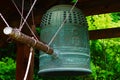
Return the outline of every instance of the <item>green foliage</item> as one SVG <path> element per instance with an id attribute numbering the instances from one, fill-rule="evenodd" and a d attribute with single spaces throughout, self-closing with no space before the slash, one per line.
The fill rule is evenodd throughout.
<path id="1" fill-rule="evenodd" d="M 119 66 L 120 68 L 120 49 L 119 51 L 120 45 L 120 39 L 118 38 L 114 39 L 108 39 L 96 40 L 90 41 L 91 58 L 91 63 L 92 61 L 91 65 L 92 73 L 89 77 L 91 78 L 91 77 L 95 80 L 118 80 L 120 79 L 119 74 L 120 76 Z M 117 19 L 117 21 L 114 21 L 116 16 L 114 18 L 110 16 L 116 15 L 111 13 L 112 14 L 105 14 L 90 16 L 87 17 L 88 24 L 89 26 L 89 30 L 103 29 L 107 28 L 118 27 L 120 25 L 120 21 Z M 120 18 L 118 16 L 117 14 L 117 18 Z"/>
<path id="2" fill-rule="evenodd" d="M 120 19 L 120 12 L 115 12 L 117 13 L 111 13 L 111 17 L 114 19 L 111 21 L 115 22 L 118 22 Z"/>
<path id="3" fill-rule="evenodd" d="M 39 35 L 41 31 L 41 28 L 38 26 L 37 28 L 36 26 L 36 30 Z"/>
<path id="4" fill-rule="evenodd" d="M 6 58 L 2 58 L 2 60 L 0 62 L 0 80 L 15 80 L 15 73 L 16 65 L 13 59 L 12 58 L 4 57 Z"/>
<path id="5" fill-rule="evenodd" d="M 78 0 L 72 0 L 73 4 L 74 3 Z"/>
<path id="6" fill-rule="evenodd" d="M 116 22 L 118 23 L 112 21 L 115 20 L 111 17 L 111 13 L 107 14 L 103 14 L 91 16 L 86 17 L 87 19 L 88 24 L 89 26 L 89 30 L 103 29 L 107 28 L 111 28 L 120 26 L 120 21 Z"/>
<path id="7" fill-rule="evenodd" d="M 15 60 L 16 56 L 15 51 L 15 44 L 14 43 L 11 43 L 7 44 L 5 48 L 0 48 L 0 60 L 3 58 L 7 57 L 6 56 L 11 58 Z"/>

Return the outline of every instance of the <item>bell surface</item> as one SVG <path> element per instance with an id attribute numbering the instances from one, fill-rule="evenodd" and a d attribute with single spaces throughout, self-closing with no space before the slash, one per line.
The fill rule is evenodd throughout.
<path id="1" fill-rule="evenodd" d="M 87 74 L 91 73 L 90 66 L 90 53 L 89 46 L 88 31 L 88 27 L 87 22 L 83 14 L 80 10 L 81 9 L 75 8 L 73 9 L 71 13 L 70 10 L 72 7 L 71 5 L 58 5 L 56 6 L 55 6 L 50 9 L 44 14 L 42 18 L 41 25 L 42 29 L 41 30 L 41 34 L 40 39 L 47 44 L 48 44 L 56 32 L 63 22 L 67 15 L 68 15 L 68 17 L 59 33 L 58 34 L 50 46 L 54 49 L 54 52 L 58 54 L 58 58 L 53 58 L 53 57 L 49 55 L 44 53 L 45 52 L 40 52 L 39 61 L 39 71 L 38 73 L 43 76 L 51 76 L 58 75 L 56 76 L 73 75 L 80 75 Z"/>

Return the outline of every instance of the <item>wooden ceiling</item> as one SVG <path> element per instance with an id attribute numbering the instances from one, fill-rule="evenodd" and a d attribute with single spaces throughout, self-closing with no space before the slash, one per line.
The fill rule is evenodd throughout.
<path id="1" fill-rule="evenodd" d="M 86 16 L 99 14 L 108 13 L 115 12 L 119 12 L 120 10 L 120 0 L 79 0 L 76 6 L 81 9 Z M 18 27 L 19 25 L 20 20 L 20 16 L 13 4 L 11 0 L 1 0 L 0 3 L 0 12 L 5 18 L 9 24 L 10 26 L 14 27 Z M 42 16 L 43 14 L 44 13 L 50 8 L 55 5 L 59 4 L 60 0 L 38 0 L 35 6 L 34 11 L 35 20 L 35 24 L 39 24 Z M 8 37 L 3 34 L 3 32 L 2 32 L 4 27 L 6 26 L 2 19 L 0 17 L 0 47 L 4 45 L 5 42 L 6 44 Z M 24 3 L 28 6 L 25 6 L 25 11 L 24 9 L 25 14 L 27 13 L 29 8 L 30 8 L 30 4 L 29 1 L 31 0 L 25 0 L 26 2 Z M 21 1 L 23 0 L 14 0 L 18 6 L 19 8 L 20 10 L 21 8 L 21 6 L 20 1 Z M 73 4 L 69 1 L 71 0 L 67 0 L 68 5 L 69 4 Z M 31 23 L 31 18 L 29 18 L 28 21 L 29 22 Z"/>
<path id="2" fill-rule="evenodd" d="M 79 0 L 77 4 L 77 7 L 81 9 L 86 16 L 92 15 L 105 13 L 118 12 L 120 11 L 120 0 Z M 9 22 L 18 20 L 19 22 L 18 18 L 19 20 L 20 16 L 13 4 L 11 0 L 1 0 L 0 3 L 0 13 L 4 14 L 3 15 L 8 21 Z M 59 1 L 61 0 L 38 0 L 34 8 L 35 17 L 39 18 L 41 18 L 37 16 L 42 16 L 43 12 L 44 13 L 50 8 L 55 5 L 59 4 Z M 25 6 L 25 8 L 24 12 L 27 13 L 29 8 L 30 8 L 30 0 L 25 0 L 26 4 L 24 4 L 28 6 Z M 14 0 L 18 6 L 19 8 L 20 10 L 21 8 L 21 4 L 19 3 L 23 0 Z M 71 0 L 67 0 L 68 2 L 68 4 L 72 4 L 73 3 L 69 2 Z M 38 22 L 37 20 L 34 21 Z M 29 4 L 26 3 L 28 2 Z"/>

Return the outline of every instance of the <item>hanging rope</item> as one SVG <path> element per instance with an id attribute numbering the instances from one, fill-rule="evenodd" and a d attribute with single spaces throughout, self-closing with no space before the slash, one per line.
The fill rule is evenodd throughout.
<path id="1" fill-rule="evenodd" d="M 76 0 L 76 1 L 70 10 L 70 12 L 69 12 L 64 20 L 54 35 L 48 44 L 49 45 L 51 45 L 52 41 L 53 42 L 57 35 L 60 31 L 68 18 L 70 13 L 71 13 L 78 1 L 79 0 Z"/>
<path id="2" fill-rule="evenodd" d="M 35 25 L 34 16 L 34 11 L 32 9 L 31 13 L 32 17 L 32 21 L 33 25 Z M 32 7 L 32 0 L 30 0 L 31 5 Z"/>
<path id="3" fill-rule="evenodd" d="M 24 20 L 24 18 L 22 14 L 18 8 L 15 2 L 13 1 L 15 0 L 12 0 L 12 2 L 20 15 L 23 20 Z M 28 21 L 25 22 L 30 31 L 35 38 L 35 39 L 39 41 L 39 40 L 31 29 L 28 23 L 26 22 Z"/>
<path id="4" fill-rule="evenodd" d="M 34 1 L 27 15 L 19 29 L 21 30 L 23 27 L 26 21 L 30 14 L 33 9 L 34 6 L 37 1 L 38 0 L 34 0 Z"/>
<path id="5" fill-rule="evenodd" d="M 11 27 L 9 25 L 1 13 L 0 12 L 0 16 L 3 20 L 7 26 L 7 27 Z"/>
<path id="6" fill-rule="evenodd" d="M 23 28 L 23 26 L 26 23 L 30 31 L 30 30 L 34 37 L 37 39 L 35 41 L 39 39 L 36 36 L 26 21 L 29 15 L 30 15 L 30 13 L 32 11 L 32 20 L 34 25 L 34 20 L 33 20 L 35 18 L 33 17 L 33 11 L 32 10 L 33 10 L 33 8 L 37 0 L 34 1 L 34 3 L 32 5 L 26 17 L 24 20 L 23 13 L 21 13 L 14 1 L 12 0 L 13 4 L 15 5 L 16 8 L 20 15 L 21 15 L 21 19 L 23 19 L 23 23 L 20 25 L 19 29 L 21 31 L 22 28 Z M 30 49 L 30 55 L 29 55 L 28 65 L 27 65 L 26 73 L 25 73 L 24 80 L 26 80 L 27 79 L 27 75 L 28 75 L 29 69 L 30 68 L 31 59 L 32 59 L 32 52 L 33 52 L 33 48 Z M 23 11 L 23 4 L 22 4 L 22 11 Z M 23 3 L 23 2 L 22 2 Z"/>
<path id="7" fill-rule="evenodd" d="M 24 12 L 23 14 L 24 10 L 24 0 L 22 0 L 22 11 L 21 13 L 23 16 Z M 22 18 L 21 16 L 20 24 L 19 28 L 21 26 L 23 18 L 22 20 Z"/>
<path id="8" fill-rule="evenodd" d="M 12 1 L 14 4 L 16 8 L 20 14 L 22 19 L 23 19 L 23 22 L 19 28 L 20 32 L 23 27 L 25 23 L 28 25 L 28 23 L 26 23 L 26 21 L 30 14 L 33 9 L 34 6 L 37 0 L 34 0 L 34 1 L 26 17 L 25 16 L 25 20 L 23 16 L 23 15 L 19 10 L 16 5 L 14 1 L 12 0 Z M 67 19 L 69 15 L 72 11 L 77 3 L 79 1 L 77 0 L 70 10 L 70 13 L 67 14 L 66 18 L 65 19 L 61 25 L 58 29 L 57 31 L 50 41 L 48 45 L 49 45 L 53 42 L 55 38 L 62 28 Z M 33 47 L 32 49 L 31 47 L 30 52 L 29 58 L 26 71 L 24 78 L 24 80 L 28 79 L 27 78 L 27 77 L 29 70 L 32 57 Z M 0 12 L 0 15 L 1 17 L 8 27 L 10 27 L 4 18 Z M 32 28 L 28 27 L 32 33 L 32 35 L 33 33 L 35 37 L 36 37 L 32 30 L 30 29 Z M 38 38 L 36 38 L 36 39 L 37 39 Z"/>
<path id="9" fill-rule="evenodd" d="M 21 32 L 21 28 L 22 29 L 24 24 L 26 23 L 29 29 L 36 39 L 38 40 L 34 33 L 31 29 L 27 22 L 26 21 L 28 17 L 30 14 L 30 13 L 32 10 L 37 0 L 35 0 L 30 9 L 25 19 L 24 20 L 23 13 L 24 5 L 24 1 L 22 0 L 22 14 L 20 11 L 14 1 L 12 0 L 13 3 L 17 10 L 21 16 L 21 20 L 19 29 Z M 32 57 L 33 48 L 31 48 L 30 51 L 30 53 L 27 66 L 26 72 L 24 78 L 24 80 L 28 79 L 27 78 L 27 77 L 29 70 Z M 1 13 L 0 15 L 1 17 L 8 27 L 10 26 L 8 24 L 2 15 Z M 22 22 L 23 19 L 23 24 Z M 22 23 L 22 24 L 21 25 L 21 23 Z"/>
<path id="10" fill-rule="evenodd" d="M 27 77 L 29 70 L 31 62 L 33 52 L 33 48 L 31 46 L 30 51 L 28 62 L 27 67 L 24 78 L 23 80 L 27 80 Z"/>

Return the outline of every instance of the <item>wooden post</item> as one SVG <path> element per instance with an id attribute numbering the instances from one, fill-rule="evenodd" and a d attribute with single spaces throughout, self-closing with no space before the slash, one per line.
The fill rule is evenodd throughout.
<path id="1" fill-rule="evenodd" d="M 30 47 L 27 45 L 21 43 L 17 43 L 17 64 L 16 68 L 17 66 L 16 71 L 16 80 L 23 80 L 27 66 L 28 60 L 30 53 L 29 55 L 30 51 Z M 27 78 L 27 80 L 33 80 L 34 68 L 34 49 L 33 52 L 30 66 Z M 31 27 L 34 33 L 35 32 L 36 34 L 35 30 L 35 26 L 31 26 Z"/>
<path id="2" fill-rule="evenodd" d="M 17 60 L 16 73 L 16 80 L 23 80 L 23 79 L 25 75 L 26 70 L 29 57 L 30 53 L 29 55 L 30 51 L 30 47 L 27 45 L 21 43 L 17 43 Z M 33 52 L 30 66 L 29 71 L 27 76 L 27 80 L 33 80 L 34 68 L 34 49 Z M 35 29 L 34 28 L 36 27 L 32 26 L 33 33 Z"/>
<path id="3" fill-rule="evenodd" d="M 17 62 L 16 69 L 16 80 L 23 80 L 26 70 L 29 56 L 30 51 L 30 47 L 27 46 L 27 45 L 19 43 L 17 43 L 17 59 L 16 64 Z M 33 72 L 34 68 L 34 53 L 33 53 L 31 61 L 31 63 L 28 74 L 27 79 L 28 80 L 33 80 L 33 76 L 34 70 Z"/>

